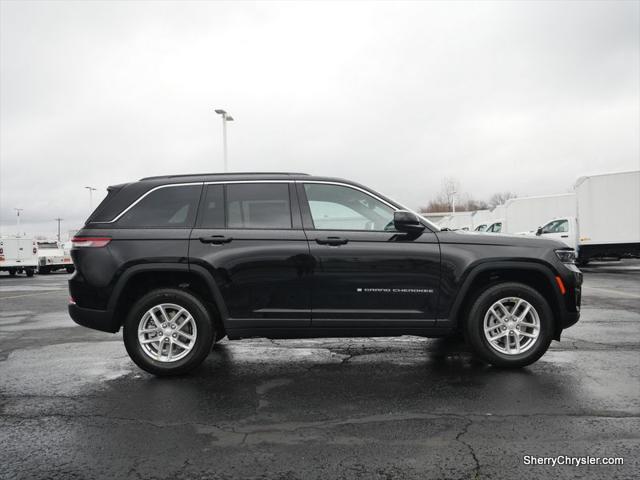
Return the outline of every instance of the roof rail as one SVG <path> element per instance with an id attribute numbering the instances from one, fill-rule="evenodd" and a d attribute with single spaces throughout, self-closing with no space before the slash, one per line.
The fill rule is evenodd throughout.
<path id="1" fill-rule="evenodd" d="M 301 175 L 306 176 L 310 175 L 306 173 L 294 172 L 228 172 L 226 173 L 211 173 L 189 174 L 183 174 L 165 175 L 146 177 L 140 179 L 139 181 L 159 179 L 167 178 L 190 177 L 217 176 L 226 176 L 259 175 Z"/>

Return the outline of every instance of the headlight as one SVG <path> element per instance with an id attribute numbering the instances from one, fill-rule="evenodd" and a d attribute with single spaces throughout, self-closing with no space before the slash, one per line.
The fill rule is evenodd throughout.
<path id="1" fill-rule="evenodd" d="M 576 260 L 576 254 L 575 250 L 571 249 L 559 249 L 554 251 L 556 255 L 562 263 L 574 264 Z"/>

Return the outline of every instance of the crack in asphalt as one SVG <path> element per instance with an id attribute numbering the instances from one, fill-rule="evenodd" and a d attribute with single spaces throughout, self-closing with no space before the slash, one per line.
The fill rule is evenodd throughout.
<path id="1" fill-rule="evenodd" d="M 477 480 L 480 476 L 480 464 L 478 458 L 472 445 L 468 442 L 461 439 L 468 431 L 469 427 L 473 424 L 473 420 L 470 417 L 467 422 L 463 427 L 461 431 L 455 437 L 456 441 L 465 446 L 469 451 L 473 459 L 475 466 L 473 470 L 472 478 Z"/>

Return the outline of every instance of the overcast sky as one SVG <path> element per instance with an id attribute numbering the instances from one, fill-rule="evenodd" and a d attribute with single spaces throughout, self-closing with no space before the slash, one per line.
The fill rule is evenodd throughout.
<path id="1" fill-rule="evenodd" d="M 640 168 L 640 1 L 484 2 L 337 3 L 111 2 L 0 2 L 0 222 L 3 234 L 15 233 L 15 207 L 23 208 L 24 229 L 30 234 L 53 234 L 56 216 L 64 217 L 63 232 L 80 225 L 89 212 L 87 185 L 96 187 L 101 198 L 107 186 L 151 175 L 222 171 L 221 119 L 212 108 L 226 108 L 237 120 L 229 125 L 229 158 L 231 171 L 295 171 L 356 179 L 416 209 L 439 191 L 443 176 L 457 177 L 463 190 L 483 199 L 497 191 L 510 190 L 521 196 L 566 192 L 580 175 Z"/>

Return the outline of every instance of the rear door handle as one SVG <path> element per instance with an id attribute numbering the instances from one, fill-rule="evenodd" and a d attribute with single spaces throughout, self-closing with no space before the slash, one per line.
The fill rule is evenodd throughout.
<path id="1" fill-rule="evenodd" d="M 222 235 L 215 235 L 211 236 L 199 237 L 200 242 L 207 244 L 212 244 L 219 245 L 231 242 L 233 240 L 231 237 L 227 237 Z"/>
<path id="2" fill-rule="evenodd" d="M 346 244 L 348 243 L 348 239 L 340 237 L 332 236 L 328 236 L 330 237 L 318 238 L 316 239 L 316 243 L 323 245 L 337 246 Z"/>

